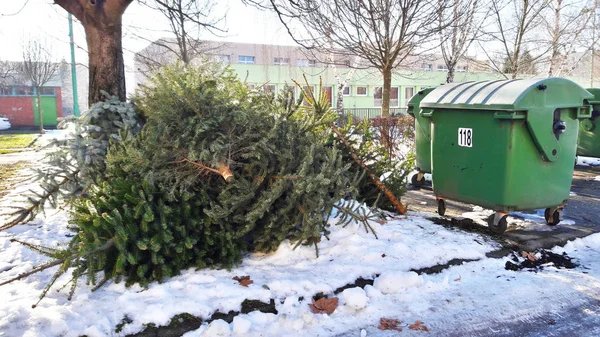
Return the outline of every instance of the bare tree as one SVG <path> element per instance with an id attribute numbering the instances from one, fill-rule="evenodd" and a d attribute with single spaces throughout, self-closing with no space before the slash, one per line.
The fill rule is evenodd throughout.
<path id="1" fill-rule="evenodd" d="M 54 77 L 58 70 L 59 64 L 52 61 L 51 52 L 48 46 L 38 40 L 31 40 L 24 46 L 23 53 L 22 75 L 31 82 L 37 93 L 37 104 L 39 119 L 40 133 L 45 133 L 43 126 L 43 113 L 41 101 L 41 89 Z"/>
<path id="2" fill-rule="evenodd" d="M 545 54 L 545 50 L 540 51 L 536 56 L 532 56 L 532 59 L 522 57 L 525 53 L 525 51 L 532 50 L 533 45 L 539 46 L 539 40 L 536 41 L 535 30 L 540 27 L 543 21 L 543 12 L 548 6 L 548 0 L 495 0 L 491 2 L 491 6 L 495 30 L 489 33 L 493 41 L 498 42 L 501 46 L 501 50 L 495 55 L 484 48 L 482 48 L 488 57 L 492 68 L 498 72 L 510 75 L 514 80 L 521 71 L 523 66 L 530 65 Z"/>
<path id="3" fill-rule="evenodd" d="M 441 49 L 443 59 L 448 70 L 446 82 L 450 83 L 454 81 L 454 76 L 457 64 L 466 53 L 475 39 L 482 35 L 481 29 L 489 12 L 485 13 L 479 12 L 488 5 L 487 0 L 452 0 L 451 4 L 446 10 L 442 10 L 439 17 L 439 34 L 441 41 Z"/>
<path id="4" fill-rule="evenodd" d="M 14 68 L 14 64 L 10 62 L 0 60 L 0 87 L 7 85 L 8 81 L 13 77 Z"/>
<path id="5" fill-rule="evenodd" d="M 89 57 L 89 84 L 88 105 L 103 100 L 102 90 L 116 96 L 124 101 L 126 96 L 125 73 L 122 44 L 122 16 L 133 0 L 54 0 L 55 3 L 77 18 L 83 26 L 85 31 Z"/>
<path id="6" fill-rule="evenodd" d="M 135 59 L 137 70 L 142 76 L 146 77 L 162 66 L 177 61 L 188 64 L 198 56 L 213 53 L 219 48 L 220 44 L 204 41 L 199 37 L 204 31 L 215 35 L 226 32 L 223 25 L 227 14 L 218 12 L 216 6 L 217 0 L 140 0 L 144 5 L 158 11 L 167 19 L 170 28 L 169 33 L 173 34 L 174 38 L 167 38 L 151 41 L 149 46 L 136 54 Z"/>
<path id="7" fill-rule="evenodd" d="M 592 19 L 598 6 L 598 0 L 551 0 L 549 6 L 550 18 L 546 20 L 546 25 L 549 32 L 550 39 L 549 43 L 551 52 L 549 59 L 548 77 L 559 76 L 564 72 L 567 65 L 568 56 L 581 44 L 582 37 L 586 31 L 592 28 Z M 586 50 L 592 47 L 588 39 L 585 39 Z M 577 62 L 569 62 L 572 67 Z"/>
<path id="8" fill-rule="evenodd" d="M 382 115 L 389 116 L 389 112 L 392 72 L 410 56 L 421 52 L 425 49 L 435 47 L 432 43 L 440 28 L 438 24 L 438 13 L 446 7 L 448 0 L 330 0 L 317 1 L 313 0 L 269 0 L 270 7 L 275 11 L 293 39 L 304 48 L 322 51 L 326 54 L 334 53 L 344 59 L 349 60 L 357 56 L 360 60 L 358 67 L 370 66 L 379 70 L 383 76 Z M 298 25 L 303 27 L 300 29 L 293 29 Z"/>

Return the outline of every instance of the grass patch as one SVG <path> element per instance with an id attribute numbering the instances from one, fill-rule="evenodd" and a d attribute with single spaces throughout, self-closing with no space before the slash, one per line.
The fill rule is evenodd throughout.
<path id="1" fill-rule="evenodd" d="M 35 141 L 38 138 L 39 134 L 31 134 L 28 133 L 24 134 L 0 134 L 0 150 L 10 150 L 26 148 L 32 146 Z"/>
<path id="2" fill-rule="evenodd" d="M 17 171 L 27 167 L 27 162 L 18 162 L 14 164 L 0 165 L 0 198 L 7 194 L 10 190 L 18 181 L 12 180 L 10 179 L 16 177 Z"/>

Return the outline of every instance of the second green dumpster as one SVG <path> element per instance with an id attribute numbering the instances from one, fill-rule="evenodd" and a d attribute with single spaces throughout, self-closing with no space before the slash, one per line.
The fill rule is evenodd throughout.
<path id="1" fill-rule="evenodd" d="M 588 118 L 581 120 L 578 143 L 577 154 L 579 156 L 595 157 L 600 158 L 600 88 L 591 88 L 587 90 L 595 97 L 589 101 L 592 105 L 592 115 Z"/>
<path id="2" fill-rule="evenodd" d="M 416 187 L 423 185 L 424 181 L 424 173 L 431 173 L 431 149 L 430 120 L 431 119 L 422 117 L 420 113 L 420 103 L 426 95 L 430 93 L 435 88 L 426 88 L 417 92 L 410 100 L 407 104 L 407 112 L 415 118 L 415 139 L 416 161 L 416 166 L 418 173 L 412 176 L 411 181 L 412 185 Z"/>
<path id="3" fill-rule="evenodd" d="M 441 216 L 445 213 L 445 198 L 466 202 L 496 210 L 488 219 L 488 226 L 498 232 L 504 232 L 507 226 L 506 217 L 512 211 L 546 208 L 545 217 L 548 224 L 555 225 L 560 221 L 560 214 L 569 196 L 578 134 L 579 120 L 590 117 L 591 110 L 587 100 L 593 97 L 589 92 L 570 80 L 557 78 L 527 80 L 502 80 L 443 85 L 431 92 L 421 101 L 422 115 L 432 119 L 432 164 L 433 188 L 438 200 L 438 211 Z"/>

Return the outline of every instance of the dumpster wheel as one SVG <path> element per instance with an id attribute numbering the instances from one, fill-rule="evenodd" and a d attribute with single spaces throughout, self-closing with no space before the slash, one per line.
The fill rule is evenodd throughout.
<path id="1" fill-rule="evenodd" d="M 411 178 L 411 183 L 413 186 L 414 187 L 420 187 L 424 185 L 425 181 L 424 174 L 420 172 L 419 173 L 415 173 Z"/>
<path id="2" fill-rule="evenodd" d="M 437 199 L 436 199 L 438 211 L 438 213 L 440 216 L 444 216 L 446 211 L 446 205 L 444 200 L 439 198 Z"/>
<path id="3" fill-rule="evenodd" d="M 501 234 L 505 232 L 507 228 L 507 220 L 508 214 L 506 213 L 496 212 L 488 217 L 487 222 L 489 228 L 496 233 Z"/>
<path id="4" fill-rule="evenodd" d="M 544 214 L 544 215 L 547 225 L 554 226 L 560 223 L 560 217 L 562 210 L 563 209 L 554 207 L 552 208 L 546 208 Z"/>

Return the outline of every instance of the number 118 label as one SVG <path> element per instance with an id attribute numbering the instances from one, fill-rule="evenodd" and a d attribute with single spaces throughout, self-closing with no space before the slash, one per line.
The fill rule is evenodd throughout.
<path id="1" fill-rule="evenodd" d="M 473 138 L 473 133 L 471 128 L 459 128 L 458 131 L 458 145 L 464 147 L 472 147 L 473 145 L 473 141 L 472 136 Z"/>

